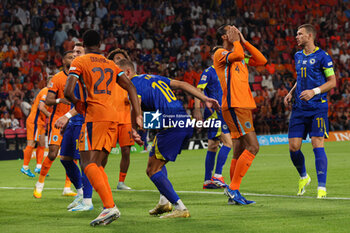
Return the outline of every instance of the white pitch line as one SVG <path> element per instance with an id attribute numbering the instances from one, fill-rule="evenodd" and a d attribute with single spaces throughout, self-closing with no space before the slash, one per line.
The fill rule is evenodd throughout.
<path id="1" fill-rule="evenodd" d="M 269 194 L 248 193 L 243 193 L 241 194 L 249 196 L 268 197 L 276 197 L 287 198 L 308 199 L 315 199 L 315 197 L 311 196 L 293 196 L 289 195 Z M 200 194 L 219 195 L 223 195 L 223 192 L 202 191 L 176 191 L 177 193 L 194 194 Z M 111 190 L 114 192 L 151 192 L 158 193 L 158 190 Z M 0 189 L 15 190 L 31 190 L 34 188 L 32 187 L 0 187 Z M 325 199 L 334 200 L 350 200 L 350 198 L 346 197 L 328 197 Z M 45 190 L 62 190 L 62 188 L 45 188 Z"/>

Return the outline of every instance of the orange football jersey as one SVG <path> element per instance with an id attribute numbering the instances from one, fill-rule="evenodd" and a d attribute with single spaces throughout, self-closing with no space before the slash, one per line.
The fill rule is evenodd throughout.
<path id="1" fill-rule="evenodd" d="M 69 74 L 79 78 L 87 93 L 86 104 L 87 102 L 86 111 L 85 122 L 91 122 L 112 121 L 117 122 L 120 114 L 118 106 L 119 102 L 124 100 L 124 96 L 121 91 L 117 86 L 117 78 L 124 73 L 113 61 L 106 59 L 103 55 L 95 53 L 88 53 L 88 54 L 75 58 L 71 65 Z"/>
<path id="2" fill-rule="evenodd" d="M 64 90 L 68 75 L 63 71 L 60 71 L 60 72 L 53 76 L 50 82 L 48 92 L 52 92 L 56 95 L 56 99 L 59 98 L 63 99 L 64 97 Z M 60 117 L 67 113 L 70 109 L 70 105 L 69 105 L 61 103 L 58 104 L 53 106 L 53 109 L 51 119 Z"/>
<path id="3" fill-rule="evenodd" d="M 248 42 L 244 43 L 245 48 L 250 52 L 252 56 L 250 57 L 245 56 L 243 48 L 240 41 L 234 42 L 234 47 L 233 51 L 229 51 L 222 48 L 217 50 L 214 55 L 214 66 L 220 81 L 221 86 L 223 91 L 222 106 L 223 110 L 230 108 L 241 108 L 252 109 L 256 108 L 256 105 L 250 89 L 248 77 L 249 73 L 248 70 L 247 65 L 253 66 L 264 65 L 266 62 L 266 58 L 253 46 Z"/>
<path id="4" fill-rule="evenodd" d="M 39 104 L 41 101 L 45 102 L 46 97 L 48 90 L 48 88 L 46 87 L 42 89 L 41 89 L 39 93 L 37 95 L 32 106 L 31 111 L 28 117 L 28 122 L 40 124 L 45 125 L 46 117 L 38 108 Z"/>

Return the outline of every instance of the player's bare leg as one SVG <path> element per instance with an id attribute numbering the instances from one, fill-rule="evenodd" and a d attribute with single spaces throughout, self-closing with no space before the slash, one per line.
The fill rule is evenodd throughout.
<path id="1" fill-rule="evenodd" d="M 290 156 L 292 161 L 298 172 L 300 177 L 298 186 L 298 190 L 297 195 L 302 195 L 304 194 L 306 190 L 305 188 L 310 184 L 311 180 L 309 176 L 306 171 L 305 164 L 305 159 L 303 154 L 300 149 L 301 149 L 302 143 L 302 138 L 289 138 L 289 144 Z"/>
<path id="2" fill-rule="evenodd" d="M 131 146 L 123 146 L 125 147 L 121 147 L 121 155 L 122 153 L 120 164 L 120 170 L 119 181 L 117 187 L 117 189 L 122 190 L 131 190 L 131 188 L 126 185 L 125 185 L 124 181 L 129 167 L 130 161 L 130 154 Z"/>
<path id="3" fill-rule="evenodd" d="M 311 137 L 311 141 L 313 148 L 313 150 L 315 155 L 316 173 L 317 171 L 318 184 L 317 193 L 318 191 L 317 197 L 318 199 L 325 198 L 327 194 L 326 189 L 327 168 L 328 163 L 326 154 L 324 148 L 324 137 Z"/>

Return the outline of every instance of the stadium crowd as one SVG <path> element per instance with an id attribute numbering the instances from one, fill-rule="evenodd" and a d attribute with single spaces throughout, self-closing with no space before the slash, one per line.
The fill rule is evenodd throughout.
<path id="1" fill-rule="evenodd" d="M 265 67 L 250 68 L 249 81 L 258 107 L 254 112 L 254 120 L 257 133 L 265 134 L 287 132 L 291 108 L 283 106 L 283 99 L 295 82 L 294 53 L 298 50 L 295 39 L 297 27 L 304 23 L 310 23 L 316 26 L 318 31 L 317 44 L 331 55 L 334 61 L 338 87 L 330 91 L 329 98 L 330 130 L 341 130 L 350 129 L 350 1 L 342 0 L 327 1 L 285 0 L 256 1 L 250 0 L 228 0 L 222 1 L 208 0 L 160 1 L 102 0 L 98 1 L 80 0 L 45 0 L 37 1 L 31 0 L 23 1 L 5 0 L 0 2 L 0 115 L 0 135 L 7 128 L 25 127 L 25 120 L 29 113 L 32 101 L 36 95 L 46 84 L 46 79 L 59 71 L 62 65 L 61 57 L 64 51 L 71 50 L 86 30 L 92 28 L 99 31 L 103 42 L 100 48 L 105 54 L 116 48 L 122 48 L 128 51 L 137 68 L 137 73 L 153 73 L 185 81 L 195 86 L 198 82 L 202 71 L 212 64 L 209 53 L 216 41 L 215 36 L 216 28 L 225 23 L 234 24 L 241 30 L 245 38 L 257 47 L 269 61 Z M 194 100 L 180 91 L 175 93 L 182 102 L 190 113 L 194 106 Z"/>

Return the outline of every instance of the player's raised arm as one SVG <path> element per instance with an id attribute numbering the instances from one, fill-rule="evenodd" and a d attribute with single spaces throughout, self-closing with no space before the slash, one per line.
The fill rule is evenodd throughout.
<path id="1" fill-rule="evenodd" d="M 226 49 L 218 49 L 214 55 L 214 59 L 219 63 L 232 63 L 238 61 L 240 61 L 244 59 L 244 51 L 242 46 L 240 43 L 239 32 L 235 27 L 228 25 L 224 25 L 220 27 L 219 26 L 217 33 L 217 42 L 219 46 L 222 46 L 229 49 L 225 50 Z"/>
<path id="2" fill-rule="evenodd" d="M 217 101 L 217 100 L 210 98 L 209 98 L 202 93 L 201 91 L 196 88 L 185 82 L 180 81 L 176 80 L 171 80 L 170 85 L 171 88 L 177 89 L 181 89 L 185 91 L 198 98 L 204 102 L 208 108 L 212 108 L 216 110 L 217 111 L 219 111 L 221 107 Z"/>
<path id="3" fill-rule="evenodd" d="M 263 54 L 256 48 L 247 41 L 245 39 L 242 33 L 240 32 L 239 31 L 240 40 L 241 42 L 251 55 L 252 56 L 245 56 L 245 58 L 247 65 L 254 66 L 258 66 L 265 65 L 267 62 L 267 60 Z"/>

